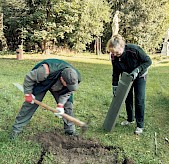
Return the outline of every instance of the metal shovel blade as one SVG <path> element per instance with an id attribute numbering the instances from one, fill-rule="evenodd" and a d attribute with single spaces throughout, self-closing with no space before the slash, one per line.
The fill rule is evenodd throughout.
<path id="1" fill-rule="evenodd" d="M 17 87 L 20 91 L 24 92 L 23 86 L 21 84 L 17 83 L 13 83 L 13 85 Z"/>

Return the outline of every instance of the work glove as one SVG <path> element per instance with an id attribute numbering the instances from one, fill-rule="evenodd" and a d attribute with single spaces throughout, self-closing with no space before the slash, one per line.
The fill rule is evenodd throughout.
<path id="1" fill-rule="evenodd" d="M 113 90 L 113 94 L 115 98 L 116 95 L 116 91 L 118 86 L 112 86 Z"/>
<path id="2" fill-rule="evenodd" d="M 35 96 L 32 94 L 25 94 L 25 101 L 29 103 L 34 104 L 34 102 Z"/>
<path id="3" fill-rule="evenodd" d="M 139 73 L 139 69 L 137 68 L 135 68 L 130 74 L 133 78 L 134 81 L 137 77 Z"/>
<path id="4" fill-rule="evenodd" d="M 63 104 L 58 104 L 56 110 L 59 112 L 53 114 L 59 118 L 62 118 L 61 114 L 64 114 L 64 108 Z"/>

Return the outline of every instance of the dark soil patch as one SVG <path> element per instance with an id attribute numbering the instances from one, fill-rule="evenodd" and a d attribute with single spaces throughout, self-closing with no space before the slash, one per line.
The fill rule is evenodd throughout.
<path id="1" fill-rule="evenodd" d="M 133 161 L 126 158 L 125 157 L 124 152 L 121 148 L 112 146 L 104 146 L 97 142 L 90 139 L 86 140 L 80 136 L 81 137 L 65 136 L 63 133 L 60 129 L 55 129 L 54 131 L 46 132 L 39 134 L 35 136 L 34 140 L 42 145 L 42 151 L 38 162 L 37 160 L 37 164 L 44 164 L 49 163 L 49 160 L 51 163 L 62 164 L 133 164 Z M 47 158 L 48 154 L 52 154 L 54 158 L 54 159 L 50 160 L 52 159 Z"/>

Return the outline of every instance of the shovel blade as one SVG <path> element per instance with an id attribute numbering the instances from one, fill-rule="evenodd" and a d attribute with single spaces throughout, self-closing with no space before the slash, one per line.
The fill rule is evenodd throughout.
<path id="1" fill-rule="evenodd" d="M 17 83 L 13 83 L 13 85 L 17 87 L 21 92 L 24 92 L 23 86 L 21 84 Z"/>

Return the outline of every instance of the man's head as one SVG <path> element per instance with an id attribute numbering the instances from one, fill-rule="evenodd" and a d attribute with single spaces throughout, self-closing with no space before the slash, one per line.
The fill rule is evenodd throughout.
<path id="1" fill-rule="evenodd" d="M 76 71 L 74 69 L 70 68 L 66 68 L 62 71 L 61 76 L 61 81 L 63 77 L 64 82 L 62 81 L 63 84 L 65 82 L 67 83 L 63 86 L 67 86 L 67 87 L 70 91 L 74 91 L 77 90 L 79 84 L 78 83 L 78 75 Z"/>
<path id="2" fill-rule="evenodd" d="M 125 42 L 121 35 L 116 35 L 114 36 L 108 41 L 107 46 L 107 51 L 111 52 L 114 56 L 120 57 L 124 51 L 125 43 Z"/>

